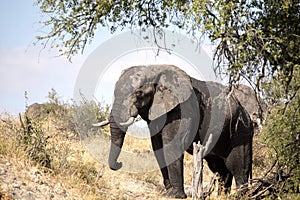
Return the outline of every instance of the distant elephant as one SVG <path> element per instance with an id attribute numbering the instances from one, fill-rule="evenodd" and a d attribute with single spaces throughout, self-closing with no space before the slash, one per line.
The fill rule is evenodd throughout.
<path id="1" fill-rule="evenodd" d="M 226 192 L 230 191 L 233 176 L 235 179 L 237 187 L 246 190 L 252 165 L 252 145 L 253 127 L 250 117 L 234 96 L 228 94 L 226 87 L 218 83 L 199 81 L 187 75 L 184 71 L 173 65 L 151 65 L 149 66 L 134 66 L 123 71 L 115 86 L 114 95 L 114 100 L 109 120 L 95 125 L 102 126 L 110 123 L 111 139 L 111 147 L 109 157 L 109 165 L 111 169 L 116 170 L 122 168 L 122 163 L 117 162 L 128 126 L 132 124 L 138 115 L 147 122 L 150 131 L 153 150 L 161 170 L 164 185 L 166 189 L 166 195 L 173 198 L 187 198 L 184 191 L 183 162 L 184 151 L 193 154 L 193 142 L 201 141 L 205 146 L 206 150 L 205 157 L 209 167 L 214 173 L 218 172 Z M 207 137 L 210 133 L 214 141 L 207 142 Z"/>
<path id="2" fill-rule="evenodd" d="M 32 119 L 36 119 L 44 117 L 47 115 L 48 115 L 49 112 L 46 107 L 48 106 L 46 104 L 32 103 L 34 104 L 29 105 L 26 110 L 26 115 Z"/>

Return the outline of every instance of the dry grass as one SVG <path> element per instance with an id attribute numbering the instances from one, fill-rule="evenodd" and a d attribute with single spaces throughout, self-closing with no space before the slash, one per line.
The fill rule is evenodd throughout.
<path id="1" fill-rule="evenodd" d="M 164 190 L 162 182 L 162 178 L 152 151 L 150 140 L 137 138 L 127 135 L 125 141 L 122 156 L 121 154 L 120 159 L 123 163 L 123 167 L 121 171 L 112 171 L 107 166 L 107 159 L 109 148 L 109 138 L 108 129 L 106 128 L 92 137 L 88 137 L 81 141 L 76 134 L 63 129 L 57 129 L 56 124 L 57 119 L 48 119 L 38 121 L 42 126 L 43 137 L 48 138 L 45 149 L 50 156 L 51 162 L 51 168 L 44 168 L 37 160 L 33 160 L 28 157 L 28 151 L 24 146 L 20 145 L 19 137 L 22 133 L 22 129 L 18 118 L 14 118 L 7 115 L 2 115 L 0 123 L 0 156 L 7 158 L 14 158 L 22 163 L 29 169 L 33 166 L 43 169 L 44 173 L 54 181 L 59 183 L 76 199 L 165 199 L 162 194 Z M 185 185 L 190 186 L 192 182 L 193 160 L 191 155 L 185 153 L 184 169 Z M 260 159 L 254 161 L 255 166 L 259 166 L 259 168 L 254 168 L 255 176 L 260 175 L 265 168 L 267 164 L 259 161 Z M 204 183 L 208 183 L 213 175 L 205 164 L 204 173 Z M 210 198 L 227 199 L 226 195 L 217 197 L 214 193 Z M 1 198 L 9 198 L 5 192 Z M 253 153 L 257 154 L 260 150 Z"/>
<path id="2" fill-rule="evenodd" d="M 28 150 L 25 146 L 20 144 L 19 137 L 22 133 L 22 129 L 18 118 L 2 115 L 0 123 L 0 155 L 4 158 L 12 158 L 17 161 L 14 165 L 25 170 L 29 170 L 34 166 L 38 167 L 43 170 L 46 175 L 51 177 L 52 181 L 59 182 L 76 199 L 159 199 L 162 188 L 162 182 L 160 176 L 160 172 L 156 170 L 148 173 L 130 173 L 122 171 L 115 172 L 109 169 L 106 165 L 107 160 L 100 160 L 90 150 L 89 146 L 85 144 L 85 141 L 80 141 L 79 138 L 69 137 L 73 133 L 62 132 L 56 129 L 54 121 L 50 119 L 40 121 L 43 131 L 43 137 L 48 138 L 45 149 L 50 156 L 51 162 L 51 168 L 44 168 L 38 161 L 30 159 Z M 135 139 L 128 137 L 126 143 L 125 149 L 129 152 L 134 152 L 134 154 L 139 154 L 138 147 L 146 146 L 147 140 L 142 141 L 137 144 Z M 25 179 L 19 169 L 12 169 L 19 179 Z M 1 193 L 1 198 L 9 199 L 9 194 Z M 145 147 L 142 151 L 150 154 Z M 99 146 L 95 146 L 94 149 L 99 149 Z M 136 148 L 130 148 L 131 145 Z M 94 137 L 96 139 L 99 135 Z"/>

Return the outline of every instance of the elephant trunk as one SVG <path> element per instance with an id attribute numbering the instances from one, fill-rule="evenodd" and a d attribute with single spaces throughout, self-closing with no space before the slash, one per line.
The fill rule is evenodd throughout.
<path id="1" fill-rule="evenodd" d="M 119 157 L 124 140 L 126 131 L 123 130 L 119 128 L 114 119 L 113 116 L 110 116 L 110 122 L 111 140 L 111 144 L 108 162 L 109 166 L 112 170 L 118 170 L 122 167 L 122 163 L 121 162 L 117 162 L 118 157 Z"/>
<path id="2" fill-rule="evenodd" d="M 118 145 L 111 143 L 111 146 L 109 156 L 109 165 L 110 169 L 114 170 L 118 170 L 122 167 L 122 163 L 121 162 L 117 162 L 117 160 L 119 156 L 121 151 L 121 147 L 118 146 Z M 122 147 L 122 144 L 121 145 Z"/>
<path id="3" fill-rule="evenodd" d="M 135 105 L 131 102 L 130 101 L 130 105 L 125 105 L 123 99 L 116 98 L 114 103 L 113 106 L 109 121 L 110 126 L 111 138 L 111 144 L 108 163 L 109 161 L 109 167 L 114 170 L 118 170 L 122 167 L 122 163 L 118 162 L 117 161 L 118 158 L 121 152 L 121 148 L 122 148 L 125 136 L 128 126 L 135 122 L 134 121 L 134 120 L 138 114 L 138 110 Z"/>

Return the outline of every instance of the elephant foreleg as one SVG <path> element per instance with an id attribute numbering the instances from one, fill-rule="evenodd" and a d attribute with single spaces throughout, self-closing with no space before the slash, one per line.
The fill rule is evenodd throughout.
<path id="1" fill-rule="evenodd" d="M 179 128 L 179 123 L 175 123 L 178 121 L 173 121 L 175 122 L 170 123 L 164 127 L 162 135 L 163 144 L 164 148 L 164 156 L 166 161 L 170 183 L 172 187 L 167 191 L 167 196 L 174 198 L 185 198 L 187 197 L 184 191 L 184 186 L 183 165 L 184 151 L 183 147 L 184 135 Z M 173 133 L 177 133 L 176 135 L 172 135 Z"/>
<path id="2" fill-rule="evenodd" d="M 183 156 L 184 158 L 183 154 L 182 156 L 172 163 L 168 165 L 168 169 L 171 185 L 172 186 L 167 192 L 167 196 L 174 198 L 187 198 L 186 194 L 185 194 L 183 185 L 184 181 L 183 176 Z"/>
<path id="3" fill-rule="evenodd" d="M 163 178 L 164 185 L 167 190 L 170 188 L 171 188 L 171 186 L 169 178 L 168 171 L 166 163 L 164 156 L 163 150 L 163 146 L 162 137 L 160 133 L 151 137 L 152 147 L 156 158 L 162 174 Z"/>

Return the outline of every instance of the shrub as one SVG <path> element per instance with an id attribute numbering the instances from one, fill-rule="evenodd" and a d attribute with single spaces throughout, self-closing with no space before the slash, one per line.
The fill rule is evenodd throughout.
<path id="1" fill-rule="evenodd" d="M 271 109 L 271 111 L 267 118 L 263 131 L 263 139 L 269 147 L 273 149 L 274 154 L 269 156 L 273 159 L 274 168 L 269 170 L 273 173 L 271 181 L 269 181 L 270 186 L 273 186 L 271 194 L 276 196 L 285 193 L 300 193 L 300 97 L 299 93 L 300 83 L 300 68 L 295 66 L 294 75 L 290 80 L 289 85 L 284 85 L 279 80 L 283 77 L 278 74 L 278 80 L 274 79 L 264 85 L 263 85 L 266 96 Z"/>
<path id="2" fill-rule="evenodd" d="M 300 142 L 299 138 L 300 128 L 300 114 L 299 110 L 300 100 L 297 104 L 293 103 L 284 109 L 285 108 L 275 108 L 268 117 L 268 122 L 265 127 L 264 130 L 265 139 L 268 145 L 274 149 L 275 155 L 273 155 L 273 159 L 277 161 L 276 170 L 276 174 L 279 185 L 278 192 L 300 192 Z"/>
<path id="3" fill-rule="evenodd" d="M 49 135 L 48 137 L 42 127 L 42 123 L 37 122 L 31 120 L 25 113 L 24 118 L 26 120 L 23 120 L 21 115 L 19 115 L 21 126 L 21 128 L 18 132 L 17 139 L 18 144 L 24 148 L 28 155 L 30 159 L 40 164 L 45 167 L 50 168 L 51 168 L 51 162 L 50 155 L 47 148 L 48 146 L 48 141 L 50 137 Z"/>
<path id="4" fill-rule="evenodd" d="M 76 128 L 77 131 L 80 135 L 82 139 L 83 139 L 98 132 L 98 128 L 93 127 L 92 123 L 93 124 L 102 121 L 108 118 L 110 107 L 109 105 L 105 105 L 103 104 L 105 103 L 101 102 L 96 103 L 95 101 L 91 101 L 87 100 L 84 96 L 82 96 L 82 100 L 79 102 L 74 102 L 72 107 L 73 113 L 73 118 Z"/>

